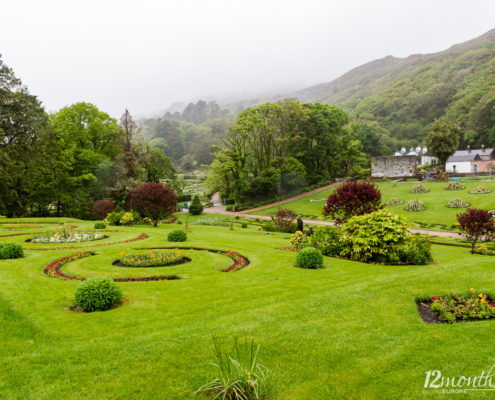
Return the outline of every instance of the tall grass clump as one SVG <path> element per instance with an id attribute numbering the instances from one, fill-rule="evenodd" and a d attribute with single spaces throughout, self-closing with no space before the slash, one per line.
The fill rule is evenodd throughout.
<path id="1" fill-rule="evenodd" d="M 206 394 L 215 395 L 214 399 L 233 400 L 255 400 L 267 398 L 268 390 L 268 369 L 258 362 L 258 357 L 260 346 L 255 344 L 253 340 L 249 342 L 246 337 L 241 343 L 236 336 L 234 339 L 234 345 L 230 352 L 224 351 L 221 346 L 217 338 L 213 335 L 214 351 L 214 362 L 208 364 L 215 369 L 216 377 L 209 381 L 194 392 L 193 395 Z"/>

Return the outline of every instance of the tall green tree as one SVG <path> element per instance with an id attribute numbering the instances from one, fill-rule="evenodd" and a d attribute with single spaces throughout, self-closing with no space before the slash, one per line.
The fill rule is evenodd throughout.
<path id="1" fill-rule="evenodd" d="M 430 131 L 426 139 L 426 145 L 430 152 L 436 157 L 437 157 L 444 172 L 445 170 L 445 165 L 448 158 L 456 152 L 459 142 L 459 129 L 457 125 L 449 122 L 443 122 L 436 120 L 431 126 Z"/>

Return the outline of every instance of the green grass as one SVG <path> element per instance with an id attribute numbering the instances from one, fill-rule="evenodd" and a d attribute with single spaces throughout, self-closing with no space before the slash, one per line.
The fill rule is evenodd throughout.
<path id="1" fill-rule="evenodd" d="M 452 225 L 456 224 L 456 215 L 466 209 L 445 207 L 451 199 L 458 197 L 471 204 L 473 208 L 495 209 L 495 181 L 478 181 L 472 180 L 462 181 L 462 183 L 467 189 L 451 191 L 445 189 L 447 182 L 422 182 L 431 192 L 420 194 L 412 194 L 409 190 L 418 182 L 394 183 L 389 181 L 377 183 L 382 193 L 382 199 L 384 203 L 394 197 L 407 203 L 408 200 L 416 198 L 422 200 L 428 208 L 424 211 L 418 212 L 408 212 L 404 210 L 405 204 L 386 208 L 396 214 L 402 215 L 409 221 L 424 224 L 429 228 L 440 230 L 453 230 Z M 308 219 L 313 219 L 318 216 L 320 220 L 325 201 L 310 202 L 309 199 L 325 199 L 332 193 L 334 189 L 330 189 L 286 204 L 281 207 L 291 209 Z M 493 191 L 489 194 L 472 194 L 468 192 L 481 185 Z M 274 207 L 264 210 L 255 212 L 252 214 L 267 215 L 274 215 L 279 207 Z"/>
<path id="2" fill-rule="evenodd" d="M 223 342 L 232 343 L 232 337 L 245 335 L 261 345 L 259 361 L 270 369 L 274 380 L 273 399 L 360 399 L 435 398 L 439 395 L 423 389 L 426 371 L 438 369 L 446 376 L 468 376 L 487 371 L 493 363 L 492 335 L 495 325 L 494 320 L 450 325 L 426 325 L 419 317 L 414 300 L 444 293 L 468 291 L 472 287 L 495 295 L 495 257 L 471 255 L 462 247 L 433 246 L 436 263 L 425 266 L 389 266 L 371 265 L 325 257 L 325 269 L 305 270 L 294 267 L 296 253 L 278 249 L 287 246 L 289 234 L 264 235 L 251 225 L 247 229 L 190 225 L 189 240 L 179 245 L 237 251 L 250 259 L 251 265 L 239 271 L 226 273 L 219 271 L 232 261 L 221 255 L 189 250 L 187 254 L 193 261 L 189 264 L 160 268 L 178 275 L 183 279 L 170 281 L 119 283 L 125 298 L 123 305 L 105 312 L 79 313 L 69 311 L 78 282 L 47 277 L 42 270 L 51 261 L 72 254 L 78 250 L 27 251 L 23 260 L 0 260 L 0 399 L 188 399 L 193 391 L 212 378 L 210 368 L 204 364 L 211 361 L 213 332 Z M 144 273 L 110 265 L 122 251 L 141 248 L 169 247 L 166 237 L 169 231 L 185 225 L 172 225 L 126 227 L 114 236 L 135 237 L 146 231 L 151 238 L 126 244 L 95 248 L 96 255 L 65 264 L 64 269 L 82 276 L 119 276 Z M 478 392 L 475 398 L 491 398 L 491 393 Z M 93 223 L 77 221 L 82 228 L 90 229 Z M 0 238 L 3 243 L 13 238 Z"/>

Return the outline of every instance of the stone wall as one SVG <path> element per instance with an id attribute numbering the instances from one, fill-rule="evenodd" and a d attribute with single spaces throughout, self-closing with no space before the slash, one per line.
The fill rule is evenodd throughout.
<path id="1" fill-rule="evenodd" d="M 416 175 L 417 157 L 413 155 L 409 156 L 390 156 L 372 157 L 371 162 L 371 177 L 412 177 Z"/>

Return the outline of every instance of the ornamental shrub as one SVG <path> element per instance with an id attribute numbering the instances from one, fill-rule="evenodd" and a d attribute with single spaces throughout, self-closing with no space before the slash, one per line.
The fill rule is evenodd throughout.
<path id="1" fill-rule="evenodd" d="M 103 222 L 98 222 L 94 224 L 94 229 L 105 229 L 107 227 L 105 223 Z"/>
<path id="2" fill-rule="evenodd" d="M 23 257 L 24 255 L 23 249 L 21 245 L 17 243 L 0 243 L 0 259 L 14 259 Z"/>
<path id="3" fill-rule="evenodd" d="M 167 237 L 169 242 L 183 242 L 187 240 L 187 233 L 182 230 L 178 229 L 170 231 Z"/>
<path id="4" fill-rule="evenodd" d="M 176 210 L 177 198 L 175 194 L 172 190 L 161 183 L 148 182 L 141 185 L 130 194 L 130 206 L 141 214 L 142 217 L 147 217 L 151 218 L 155 227 L 157 226 L 159 219 L 163 218 L 170 215 Z"/>
<path id="5" fill-rule="evenodd" d="M 333 226 L 319 226 L 310 237 L 310 244 L 314 247 L 321 251 L 323 255 L 330 256 L 334 256 L 339 255 L 342 250 L 342 244 L 340 240 L 341 236 L 341 228 Z"/>
<path id="6" fill-rule="evenodd" d="M 450 200 L 447 205 L 448 208 L 466 208 L 470 206 L 470 204 L 466 202 L 459 198 L 453 198 L 455 199 Z"/>
<path id="7" fill-rule="evenodd" d="M 278 230 L 273 222 L 266 222 L 261 225 L 262 230 L 269 232 L 275 232 Z"/>
<path id="8" fill-rule="evenodd" d="M 486 255 L 490 253 L 488 247 L 480 243 L 478 243 L 474 246 L 473 253 L 477 254 Z"/>
<path id="9" fill-rule="evenodd" d="M 241 227 L 244 228 L 248 228 L 248 223 L 246 222 L 242 222 Z"/>
<path id="10" fill-rule="evenodd" d="M 373 213 L 360 216 L 356 216 L 348 220 L 342 229 L 341 243 L 342 247 L 341 255 L 356 261 L 387 263 L 391 263 L 398 262 L 397 247 L 403 243 L 410 237 L 407 224 L 403 217 L 381 210 Z"/>
<path id="11" fill-rule="evenodd" d="M 458 181 L 449 181 L 445 189 L 448 190 L 461 190 L 466 188 Z"/>
<path id="12" fill-rule="evenodd" d="M 132 213 L 130 212 L 125 212 L 119 222 L 120 225 L 131 225 L 134 221 L 134 217 Z"/>
<path id="13" fill-rule="evenodd" d="M 192 215 L 200 215 L 203 211 L 203 206 L 197 194 L 195 196 L 189 208 L 189 213 Z"/>
<path id="14" fill-rule="evenodd" d="M 104 311 L 109 309 L 114 305 L 118 303 L 122 300 L 122 293 L 120 288 L 112 279 L 104 277 L 97 277 L 93 278 L 90 278 L 82 282 L 77 288 L 75 294 L 75 305 L 88 312 L 97 311 Z"/>
<path id="15" fill-rule="evenodd" d="M 488 190 L 486 187 L 482 186 L 478 186 L 472 191 L 470 191 L 470 193 L 475 194 L 486 194 L 491 193 L 491 190 Z"/>
<path id="16" fill-rule="evenodd" d="M 105 200 L 100 200 L 95 202 L 92 207 L 93 216 L 98 220 L 103 220 L 114 208 L 114 204 L 112 201 L 104 199 Z"/>
<path id="17" fill-rule="evenodd" d="M 323 210 L 323 215 L 332 217 L 336 219 L 337 223 L 342 223 L 353 216 L 367 214 L 382 208 L 381 201 L 381 193 L 376 185 L 368 182 L 347 182 L 336 188 L 334 192 L 329 196 Z"/>
<path id="18" fill-rule="evenodd" d="M 111 225 L 117 226 L 120 225 L 120 222 L 125 213 L 125 211 L 113 211 L 107 215 L 104 221 L 106 224 Z"/>
<path id="19" fill-rule="evenodd" d="M 411 199 L 406 203 L 405 210 L 408 211 L 413 212 L 417 212 L 426 210 L 426 206 L 425 205 L 421 200 L 417 199 Z"/>
<path id="20" fill-rule="evenodd" d="M 425 193 L 429 192 L 429 189 L 422 184 L 417 184 L 413 186 L 410 192 L 410 193 L 417 194 L 421 193 Z"/>
<path id="21" fill-rule="evenodd" d="M 302 247 L 306 240 L 306 236 L 300 231 L 297 231 L 291 236 L 290 241 L 290 245 L 294 248 L 298 250 Z"/>
<path id="22" fill-rule="evenodd" d="M 457 219 L 459 223 L 460 230 L 466 238 L 471 244 L 471 251 L 474 252 L 476 243 L 483 239 L 489 239 L 495 236 L 495 226 L 494 219 L 488 211 L 479 209 L 468 208 L 465 212 L 457 215 Z"/>
<path id="23" fill-rule="evenodd" d="M 395 206 L 404 204 L 404 201 L 400 201 L 400 200 L 396 198 L 392 198 L 385 204 L 388 206 Z"/>
<path id="24" fill-rule="evenodd" d="M 298 252 L 296 259 L 297 266 L 301 268 L 311 269 L 315 269 L 323 267 L 323 256 L 321 252 L 313 247 L 306 247 Z"/>
<path id="25" fill-rule="evenodd" d="M 271 217 L 274 225 L 275 225 L 277 231 L 282 232 L 286 232 L 293 233 L 295 232 L 294 225 L 294 221 L 296 220 L 297 214 L 293 210 L 287 209 L 278 209 L 275 217 Z"/>
<path id="26" fill-rule="evenodd" d="M 432 261 L 431 248 L 431 244 L 428 239 L 424 238 L 413 238 L 408 240 L 404 243 L 398 248 L 398 255 L 401 262 L 406 264 L 417 265 L 426 265 Z"/>

